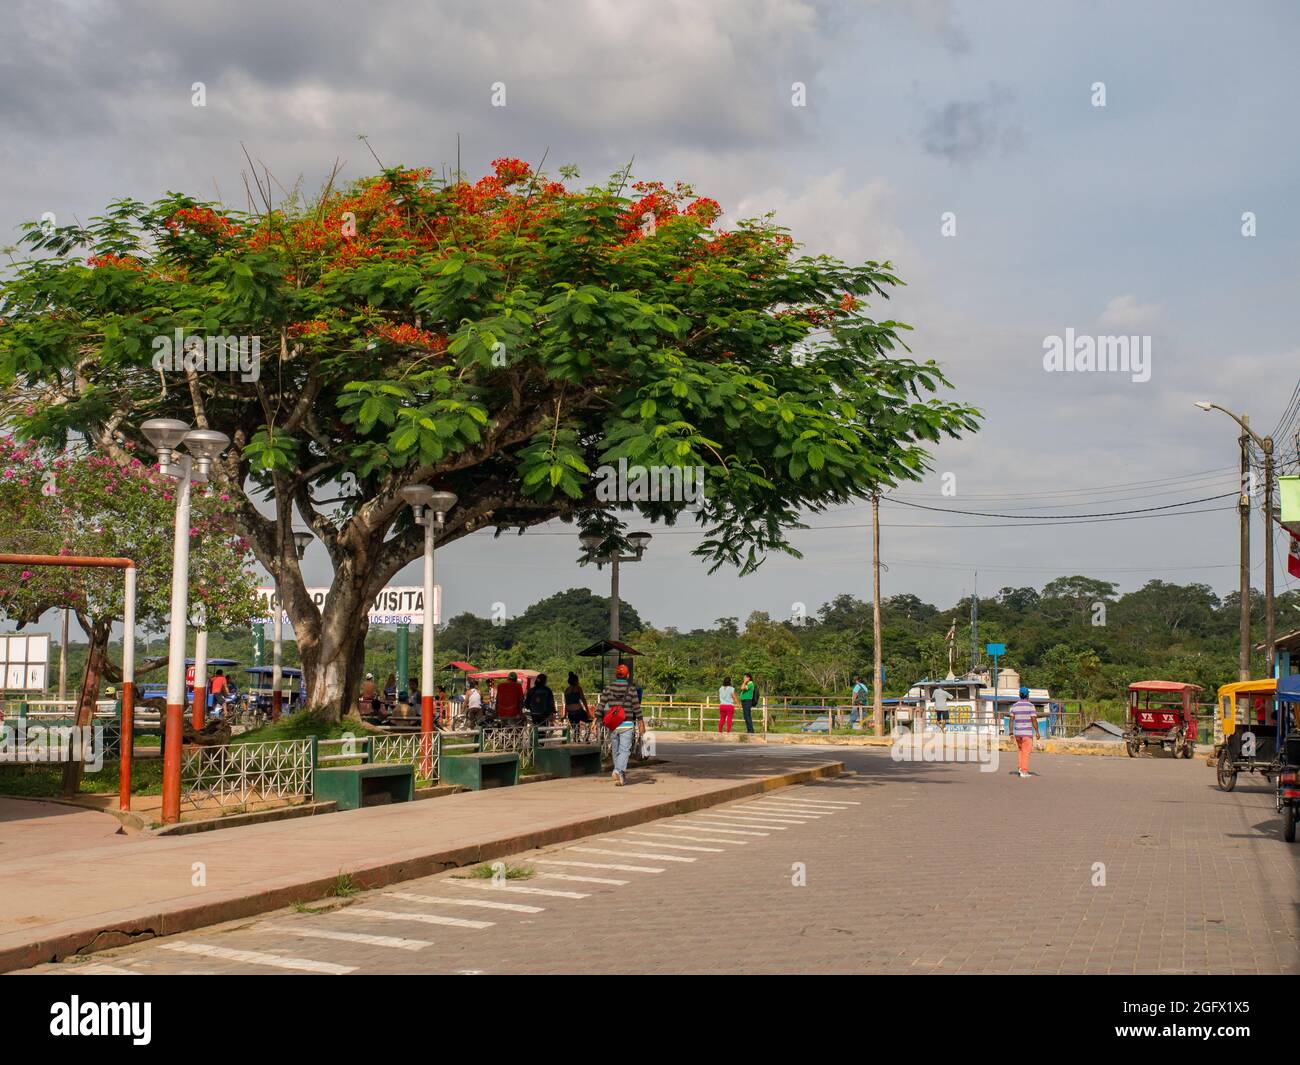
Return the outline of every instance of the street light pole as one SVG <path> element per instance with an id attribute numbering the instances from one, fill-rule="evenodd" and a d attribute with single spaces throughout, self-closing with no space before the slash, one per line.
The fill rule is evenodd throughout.
<path id="1" fill-rule="evenodd" d="M 420 484 L 403 487 L 400 493 L 412 508 L 415 523 L 424 527 L 424 572 L 423 577 L 424 619 L 422 629 L 421 698 L 421 743 L 423 775 L 427 778 L 431 773 L 432 735 L 434 728 L 435 700 L 435 638 L 437 619 L 435 614 L 436 574 L 436 534 L 445 527 L 446 514 L 456 505 L 457 498 L 454 493 L 434 490 L 431 486 Z"/>
<path id="2" fill-rule="evenodd" d="M 872 495 L 873 584 L 873 731 L 877 737 L 884 736 L 882 630 L 880 600 L 880 543 L 879 520 L 879 493 Z"/>
<path id="3" fill-rule="evenodd" d="M 1238 415 L 1220 405 L 1206 401 L 1198 401 L 1194 405 L 1205 411 L 1218 410 L 1235 420 L 1243 430 L 1239 440 L 1241 451 L 1241 485 L 1239 501 L 1240 531 L 1240 565 L 1239 680 L 1250 680 L 1249 534 L 1250 512 L 1250 479 L 1249 444 L 1253 440 L 1263 452 L 1265 480 L 1264 524 L 1265 544 L 1265 650 L 1268 676 L 1272 676 L 1275 669 L 1275 633 L 1273 515 L 1272 511 L 1274 442 L 1271 436 L 1261 437 L 1250 428 L 1248 414 Z"/>
<path id="4" fill-rule="evenodd" d="M 620 640 L 619 604 L 620 600 L 619 573 L 620 558 L 616 552 L 610 557 L 611 573 L 610 620 L 610 640 Z"/>
<path id="5" fill-rule="evenodd" d="M 162 815 L 163 823 L 175 823 L 179 818 L 183 716 L 185 697 L 185 650 L 188 613 L 188 576 L 192 482 L 206 482 L 213 461 L 229 443 L 228 435 L 214 430 L 191 430 L 186 423 L 173 419 L 149 419 L 140 428 L 157 450 L 160 470 L 178 483 L 175 510 L 167 692 L 164 733 Z M 177 457 L 176 448 L 184 442 L 191 454 Z"/>
<path id="6" fill-rule="evenodd" d="M 606 537 L 598 533 L 581 533 L 579 538 L 587 560 L 595 562 L 599 569 L 608 563 L 611 567 L 611 580 L 609 638 L 613 642 L 621 639 L 620 622 L 620 564 L 627 562 L 636 562 L 641 560 L 652 537 L 648 532 L 630 533 L 625 539 L 633 548 L 630 553 L 622 553 L 617 548 L 601 552 Z M 610 651 L 616 665 L 618 660 L 618 650 Z"/>

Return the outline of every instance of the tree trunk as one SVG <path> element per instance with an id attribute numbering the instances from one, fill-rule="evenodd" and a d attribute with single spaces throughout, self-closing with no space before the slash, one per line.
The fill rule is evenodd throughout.
<path id="1" fill-rule="evenodd" d="M 109 632 L 108 626 L 97 624 L 87 625 L 79 618 L 89 635 L 90 641 L 86 666 L 75 721 L 77 729 L 85 729 L 93 725 L 96 700 L 106 661 Z M 62 798 L 71 800 L 78 794 L 83 772 L 83 760 L 70 758 L 64 765 L 62 785 Z"/>
<path id="2" fill-rule="evenodd" d="M 341 560 L 320 615 L 318 638 L 310 650 L 310 659 L 301 644 L 300 650 L 307 679 L 307 707 L 329 721 L 336 721 L 354 710 L 364 670 L 364 645 L 368 627 L 367 612 L 379 589 L 373 586 L 378 575 L 367 567 L 363 556 L 360 568 L 350 558 Z M 355 576 L 359 572 L 367 572 L 365 577 Z"/>

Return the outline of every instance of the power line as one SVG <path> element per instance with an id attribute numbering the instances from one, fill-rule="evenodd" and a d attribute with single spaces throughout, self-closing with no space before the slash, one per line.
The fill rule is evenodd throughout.
<path id="1" fill-rule="evenodd" d="M 914 508 L 943 513 L 999 518 L 1018 518 L 1023 521 L 1044 521 L 1056 519 L 1069 519 L 1106 518 L 1149 513 L 1202 503 L 1237 496 L 1235 492 L 1153 507 L 1123 511 L 1086 514 L 1029 515 L 971 511 L 936 507 L 907 501 L 886 495 L 881 498 L 887 501 Z"/>
<path id="2" fill-rule="evenodd" d="M 1074 495 L 1102 494 L 1125 489 L 1156 488 L 1184 483 L 1207 483 L 1238 472 L 1238 467 L 1234 465 L 1175 477 L 1103 485 L 1086 488 L 1017 492 L 977 493 L 962 492 L 963 498 L 984 499 L 1056 498 Z"/>

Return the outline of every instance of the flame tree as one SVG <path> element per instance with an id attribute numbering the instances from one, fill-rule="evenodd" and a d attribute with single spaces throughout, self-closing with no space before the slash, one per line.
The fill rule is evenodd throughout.
<path id="1" fill-rule="evenodd" d="M 237 502 L 241 530 L 276 583 L 294 625 L 312 706 L 335 717 L 352 704 L 362 671 L 367 604 L 397 570 L 421 555 L 421 536 L 399 494 L 401 486 L 424 481 L 459 495 L 439 544 L 487 528 L 520 530 L 559 517 L 620 543 L 629 516 L 672 523 L 686 514 L 699 525 L 698 556 L 750 572 L 773 550 L 793 552 L 786 539 L 802 513 L 859 500 L 878 488 L 918 477 L 927 465 L 926 443 L 976 429 L 977 411 L 935 395 L 947 383 L 937 363 L 907 357 L 900 323 L 870 318 L 867 307 L 900 283 L 889 264 L 804 255 L 771 217 L 720 226 L 720 206 L 681 184 L 629 183 L 628 173 L 585 188 L 567 167 L 556 181 L 517 160 L 500 159 L 480 181 L 441 180 L 425 169 L 389 169 L 340 189 L 332 179 L 317 198 L 274 203 L 267 184 L 258 210 L 237 212 L 175 194 L 149 205 L 124 199 L 84 226 L 27 228 L 29 255 L 0 287 L 0 379 L 9 397 L 7 416 L 24 436 L 53 441 L 75 428 L 112 450 L 148 417 L 171 416 L 230 433 L 235 443 L 216 473 Z M 631 465 L 705 469 L 705 502 L 689 512 L 673 501 L 608 499 L 595 472 L 623 458 Z M 323 611 L 307 595 L 291 539 L 294 512 L 326 545 L 334 573 Z M 220 369 L 203 354 L 214 338 L 255 339 L 261 351 L 256 374 Z M 167 359 L 173 337 L 197 346 L 178 366 Z"/>

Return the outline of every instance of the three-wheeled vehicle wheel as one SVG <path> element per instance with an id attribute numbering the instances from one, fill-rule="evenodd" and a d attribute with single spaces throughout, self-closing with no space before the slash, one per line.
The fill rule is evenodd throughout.
<path id="1" fill-rule="evenodd" d="M 1225 792 L 1233 791 L 1237 778 L 1237 771 L 1228 764 L 1224 764 L 1226 760 L 1226 755 L 1220 755 L 1220 760 L 1217 770 L 1217 782 L 1220 789 Z"/>
<path id="2" fill-rule="evenodd" d="M 1140 749 L 1140 742 L 1136 736 L 1129 736 L 1125 738 L 1126 749 L 1129 757 L 1136 757 Z"/>
<path id="3" fill-rule="evenodd" d="M 1191 759 L 1195 753 L 1195 738 L 1191 735 L 1184 735 L 1182 753 L 1182 757 L 1186 759 Z"/>
<path id="4" fill-rule="evenodd" d="M 1296 836 L 1296 827 L 1297 813 L 1295 805 L 1288 803 L 1283 812 L 1283 837 L 1286 842 L 1291 843 L 1295 842 Z"/>

